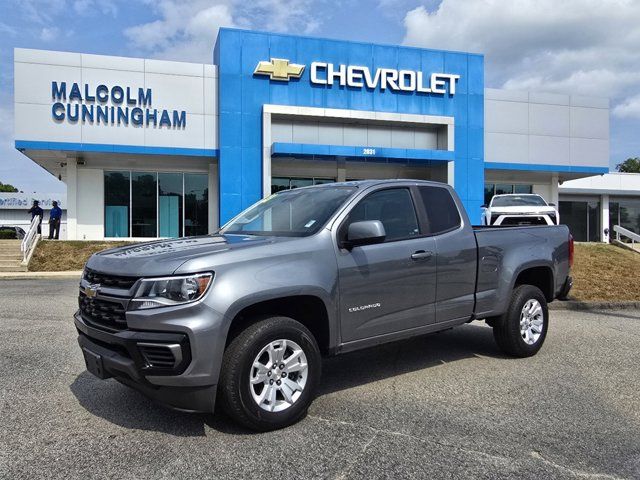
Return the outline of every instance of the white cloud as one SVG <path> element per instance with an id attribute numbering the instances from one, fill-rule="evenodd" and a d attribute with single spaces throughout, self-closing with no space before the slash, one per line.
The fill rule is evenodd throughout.
<path id="1" fill-rule="evenodd" d="M 611 97 L 615 104 L 624 104 L 631 97 L 640 93 L 640 2 L 633 0 L 519 0 L 443 0 L 438 9 L 429 13 L 424 7 L 415 8 L 405 15 L 405 44 L 420 46 L 485 53 L 486 81 L 488 86 Z M 633 108 L 625 109 L 615 107 L 612 113 L 635 112 Z M 632 115 L 640 117 L 640 110 Z"/>
<path id="2" fill-rule="evenodd" d="M 118 10 L 116 3 L 111 0 L 75 0 L 73 3 L 73 10 L 80 15 L 89 16 L 98 13 L 105 15 L 109 15 L 113 17 L 117 16 Z"/>
<path id="3" fill-rule="evenodd" d="M 56 39 L 60 33 L 58 28 L 56 27 L 45 27 L 41 28 L 39 36 L 42 41 L 46 42 L 50 42 Z"/>
<path id="4" fill-rule="evenodd" d="M 619 117 L 624 118 L 631 117 L 640 118 L 640 94 L 639 94 L 627 99 L 623 102 L 615 106 L 613 110 L 613 114 Z"/>
<path id="5" fill-rule="evenodd" d="M 166 59 L 209 62 L 219 27 L 241 27 L 280 32 L 292 30 L 296 33 L 313 33 L 320 24 L 313 14 L 311 0 L 256 0 L 249 2 L 238 0 L 217 1 L 212 5 L 211 0 L 195 0 L 188 2 L 177 0 L 145 1 L 159 17 L 154 21 L 134 26 L 125 30 L 125 34 L 135 48 L 144 54 Z"/>

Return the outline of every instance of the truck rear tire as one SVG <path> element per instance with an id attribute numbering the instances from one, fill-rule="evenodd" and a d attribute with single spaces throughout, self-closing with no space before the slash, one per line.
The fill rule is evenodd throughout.
<path id="1" fill-rule="evenodd" d="M 492 319 L 494 337 L 501 350 L 509 355 L 522 358 L 534 355 L 540 350 L 546 337 L 549 321 L 548 309 L 545 296 L 539 288 L 531 285 L 520 285 L 514 289 L 507 312 L 499 317 Z"/>
<path id="2" fill-rule="evenodd" d="M 310 331 L 302 324 L 288 317 L 269 317 L 252 324 L 234 338 L 225 350 L 221 369 L 219 391 L 224 409 L 229 416 L 249 429 L 260 431 L 267 431 L 283 428 L 296 422 L 304 416 L 315 396 L 321 373 L 321 356 L 317 343 Z"/>

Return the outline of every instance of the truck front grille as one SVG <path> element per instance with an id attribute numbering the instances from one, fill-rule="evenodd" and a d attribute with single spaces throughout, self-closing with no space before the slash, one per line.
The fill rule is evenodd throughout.
<path id="1" fill-rule="evenodd" d="M 116 288 L 129 290 L 139 278 L 137 277 L 123 276 L 111 275 L 102 273 L 86 268 L 84 272 L 84 277 L 89 283 L 111 288 Z"/>
<path id="2" fill-rule="evenodd" d="M 124 306 L 118 302 L 114 302 L 103 299 L 93 298 L 88 297 L 82 290 L 79 297 L 79 308 L 83 318 L 97 327 L 111 331 L 123 330 L 127 328 Z"/>

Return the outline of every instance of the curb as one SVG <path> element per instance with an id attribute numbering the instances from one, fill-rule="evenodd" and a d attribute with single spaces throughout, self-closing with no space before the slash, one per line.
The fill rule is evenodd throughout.
<path id="1" fill-rule="evenodd" d="M 79 279 L 82 274 L 81 270 L 76 271 L 55 271 L 51 272 L 47 271 L 41 272 L 0 272 L 0 280 L 32 279 L 45 279 L 49 278 L 54 279 Z"/>
<path id="2" fill-rule="evenodd" d="M 640 310 L 640 301 L 580 301 L 571 300 L 567 301 L 555 301 L 549 304 L 549 310 L 572 310 L 585 311 L 608 310 Z"/>

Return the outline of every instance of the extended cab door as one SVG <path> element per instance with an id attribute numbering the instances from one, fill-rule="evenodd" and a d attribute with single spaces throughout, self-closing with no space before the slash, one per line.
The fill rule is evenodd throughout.
<path id="1" fill-rule="evenodd" d="M 436 322 L 450 321 L 468 318 L 472 315 L 474 306 L 476 282 L 477 247 L 473 230 L 466 216 L 460 214 L 461 206 L 457 205 L 449 189 L 444 186 L 425 185 L 417 187 L 420 194 L 422 208 L 427 221 L 427 229 L 436 241 L 437 259 Z"/>
<path id="2" fill-rule="evenodd" d="M 379 220 L 384 225 L 386 234 L 385 242 L 356 247 L 349 250 L 339 247 L 337 260 L 339 275 L 341 331 L 342 341 L 347 342 L 395 332 L 435 322 L 436 277 L 436 243 L 434 238 L 425 236 L 419 221 L 415 206 L 415 191 L 408 187 L 395 187 L 377 190 L 364 197 L 349 213 L 340 226 L 337 235 L 338 242 L 346 237 L 348 225 L 354 221 Z"/>

